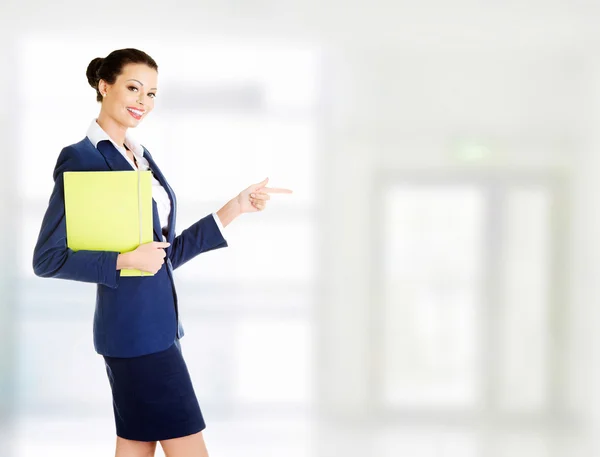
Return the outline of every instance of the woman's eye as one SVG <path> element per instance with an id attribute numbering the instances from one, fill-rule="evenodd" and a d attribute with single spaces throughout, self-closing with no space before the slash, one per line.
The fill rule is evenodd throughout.
<path id="1" fill-rule="evenodd" d="M 130 90 L 133 90 L 138 91 L 138 88 L 134 86 L 128 86 L 129 91 Z M 149 93 L 148 96 L 152 96 L 150 97 L 155 98 L 156 96 L 156 94 L 154 93 Z"/>

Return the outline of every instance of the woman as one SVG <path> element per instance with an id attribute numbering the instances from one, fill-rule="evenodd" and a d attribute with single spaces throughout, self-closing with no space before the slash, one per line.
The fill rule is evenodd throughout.
<path id="1" fill-rule="evenodd" d="M 94 321 L 94 347 L 103 356 L 112 392 L 117 436 L 116 457 L 152 456 L 159 440 L 167 457 L 208 456 L 202 434 L 205 424 L 181 351 L 179 340 L 184 334 L 178 316 L 178 303 L 173 281 L 173 271 L 200 253 L 227 246 L 221 230 L 241 214 L 265 210 L 270 193 L 290 193 L 290 190 L 265 187 L 268 180 L 249 186 L 216 212 L 204 217 L 175 237 L 176 202 L 174 193 L 148 151 L 128 135 L 127 130 L 135 127 L 153 110 L 157 91 L 157 64 L 150 56 L 140 50 L 128 48 L 114 51 L 105 58 L 92 59 L 87 69 L 88 82 L 94 88 L 101 107 L 98 117 L 93 120 L 84 139 L 62 149 L 54 171 L 54 187 L 34 251 L 33 266 L 35 275 L 97 283 L 97 294 Z M 82 250 L 75 252 L 67 248 L 64 203 L 63 172 L 68 171 L 100 171 L 133 170 L 152 170 L 154 240 L 126 253 Z M 120 277 L 119 269 L 138 269 L 155 274 L 147 277 Z"/>

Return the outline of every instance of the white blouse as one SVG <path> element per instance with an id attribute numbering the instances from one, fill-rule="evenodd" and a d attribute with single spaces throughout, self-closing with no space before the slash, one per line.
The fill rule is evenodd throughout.
<path id="1" fill-rule="evenodd" d="M 152 175 L 152 196 L 156 203 L 159 216 L 160 226 L 164 229 L 168 229 L 168 219 L 171 209 L 171 203 L 167 193 L 158 180 Z M 131 166 L 133 170 L 137 169 L 134 163 L 128 156 L 124 147 L 115 143 L 112 139 L 99 125 L 93 118 L 86 135 L 95 148 L 99 142 L 103 140 L 109 140 L 123 156 Z M 150 168 L 147 159 L 143 157 L 144 153 L 143 147 L 130 136 L 126 133 L 125 140 L 125 144 L 132 152 L 141 171 L 145 171 Z M 223 226 L 217 214 L 213 212 L 212 214 L 222 234 L 223 234 Z M 167 239 L 163 235 L 163 240 Z"/>

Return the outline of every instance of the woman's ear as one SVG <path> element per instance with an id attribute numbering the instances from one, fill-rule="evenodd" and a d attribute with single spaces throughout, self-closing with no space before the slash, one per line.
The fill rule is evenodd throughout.
<path id="1" fill-rule="evenodd" d="M 101 79 L 98 84 L 98 89 L 100 93 L 104 96 L 106 95 L 108 89 L 108 85 L 105 81 Z"/>

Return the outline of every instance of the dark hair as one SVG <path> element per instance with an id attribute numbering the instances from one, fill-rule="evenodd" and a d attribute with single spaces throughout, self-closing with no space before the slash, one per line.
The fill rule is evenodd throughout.
<path id="1" fill-rule="evenodd" d="M 102 79 L 109 84 L 114 84 L 117 78 L 122 73 L 123 67 L 130 63 L 137 64 L 144 64 L 158 71 L 158 67 L 154 59 L 144 52 L 133 48 L 127 48 L 113 51 L 105 58 L 98 57 L 93 59 L 89 64 L 86 71 L 86 75 L 90 86 L 96 90 L 96 97 L 98 102 L 101 102 L 103 98 L 98 89 L 98 82 Z"/>

